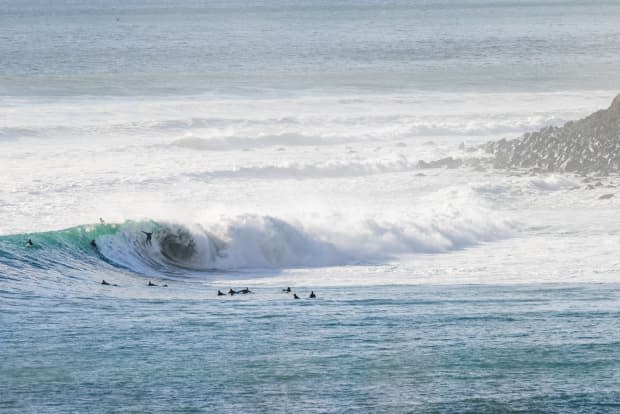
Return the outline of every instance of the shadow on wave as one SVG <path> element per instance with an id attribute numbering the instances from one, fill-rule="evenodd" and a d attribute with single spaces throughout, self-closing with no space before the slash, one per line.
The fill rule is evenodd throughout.
<path id="1" fill-rule="evenodd" d="M 404 254 L 421 253 L 441 253 L 507 237 L 511 234 L 511 221 L 490 213 L 486 208 L 462 207 L 443 211 L 429 210 L 406 217 L 383 219 L 374 217 L 354 218 L 341 215 L 331 215 L 314 222 L 286 221 L 279 218 L 249 214 L 221 218 L 209 224 L 185 224 L 151 221 L 127 221 L 121 224 L 105 224 L 78 226 L 65 230 L 0 237 L 0 264 L 16 267 L 29 266 L 42 269 L 99 269 L 103 263 L 126 269 L 132 272 L 151 276 L 155 273 L 180 276 L 213 271 L 236 271 L 246 269 L 280 269 L 300 267 L 320 267 L 384 263 Z M 24 243 L 29 239 L 33 239 L 33 247 L 27 247 Z"/>

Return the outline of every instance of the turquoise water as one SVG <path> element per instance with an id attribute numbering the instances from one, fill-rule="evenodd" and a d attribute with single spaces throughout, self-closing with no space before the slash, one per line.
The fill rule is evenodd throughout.
<path id="1" fill-rule="evenodd" d="M 1 329 L 3 362 L 0 367 L 0 408 L 7 413 L 36 412 L 358 412 L 462 412 L 483 413 L 506 412 L 611 412 L 620 409 L 618 344 L 620 340 L 618 285 L 454 286 L 313 287 L 319 298 L 296 300 L 274 288 L 256 288 L 253 295 L 217 298 L 213 286 L 172 282 L 168 288 L 154 288 L 143 297 L 116 297 L 125 287 L 101 287 L 92 282 L 90 294 L 50 296 L 1 291 L 3 309 Z M 168 289 L 171 296 L 188 289 L 204 299 L 168 299 L 147 297 L 156 289 Z M 305 297 L 311 287 L 293 287 Z"/>
<path id="2" fill-rule="evenodd" d="M 516 174 L 488 169 L 421 169 L 419 161 L 482 156 L 477 145 L 585 116 L 610 104 L 620 83 L 620 1 L 537 0 L 175 1 L 0 0 L 0 413 L 286 412 L 347 413 L 595 413 L 620 412 L 620 304 L 617 251 L 620 239 L 618 177 L 578 177 L 565 174 Z M 254 294 L 217 297 L 230 288 L 250 288 Z M 302 297 L 299 301 L 281 290 L 288 285 Z M 146 242 L 143 231 L 154 231 L 152 245 Z"/>
<path id="3" fill-rule="evenodd" d="M 146 245 L 136 259 L 144 260 L 144 267 L 127 268 L 88 244 L 92 237 L 100 245 L 134 223 L 94 225 L 44 233 L 0 237 L 0 281 L 1 319 L 0 410 L 7 413 L 122 412 L 464 412 L 481 413 L 514 412 L 600 413 L 620 410 L 620 357 L 620 288 L 617 284 L 569 283 L 510 285 L 334 285 L 291 286 L 301 299 L 297 300 L 273 283 L 253 285 L 251 295 L 217 296 L 217 289 L 240 288 L 238 278 L 268 281 L 279 273 L 277 269 L 223 273 L 219 271 L 199 272 L 155 265 Z M 165 227 L 157 223 L 154 241 L 161 250 L 169 249 L 163 240 L 176 246 Z M 30 249 L 21 242 L 28 236 L 37 242 Z M 329 279 L 332 268 L 313 270 Z M 369 268 L 349 266 L 351 272 L 368 273 Z M 100 285 L 103 278 L 113 285 Z M 308 299 L 311 290 L 318 298 Z"/>

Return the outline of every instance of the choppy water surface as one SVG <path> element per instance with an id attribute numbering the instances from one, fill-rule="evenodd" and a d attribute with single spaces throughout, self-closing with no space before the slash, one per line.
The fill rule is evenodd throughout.
<path id="1" fill-rule="evenodd" d="M 261 2 L 227 1 L 113 1 L 102 3 L 83 1 L 8 1 L 4 1 L 0 24 L 3 28 L 0 54 L 4 57 L 0 71 L 0 91 L 12 95 L 120 95 L 212 92 L 222 94 L 306 91 L 399 91 L 411 89 L 453 91 L 601 89 L 616 88 L 620 35 L 617 28 L 620 6 L 616 1 L 593 1 L 425 0 L 289 1 L 276 0 Z"/>
<path id="2" fill-rule="evenodd" d="M 483 143 L 574 120 L 608 106 L 620 86 L 620 3 L 613 1 L 507 1 L 501 0 L 391 1 L 175 1 L 0 1 L 0 412 L 76 412 L 570 412 L 620 412 L 618 365 L 619 178 L 472 168 L 425 168 L 426 163 L 449 157 L 461 159 L 484 158 Z M 216 291 L 249 287 L 255 294 L 218 297 Z M 280 292 L 289 285 L 302 299 Z"/>
<path id="3" fill-rule="evenodd" d="M 274 288 L 258 288 L 253 295 L 216 298 L 211 287 L 174 282 L 167 288 L 142 288 L 144 297 L 123 297 L 124 287 L 92 287 L 92 292 L 85 296 L 40 297 L 3 292 L 3 353 L 1 394 L 3 412 L 128 412 L 161 411 L 274 412 L 610 412 L 619 409 L 618 306 L 618 285 L 447 286 L 319 288 L 317 300 L 296 300 Z M 310 288 L 295 287 L 305 298 Z"/>

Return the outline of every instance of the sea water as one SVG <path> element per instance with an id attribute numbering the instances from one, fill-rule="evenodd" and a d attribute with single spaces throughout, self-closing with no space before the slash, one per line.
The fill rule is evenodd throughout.
<path id="1" fill-rule="evenodd" d="M 617 195 L 618 177 L 590 177 L 470 168 L 421 169 L 418 162 L 446 158 L 485 158 L 482 143 L 573 120 L 609 105 L 620 85 L 620 5 L 612 1 L 424 1 L 106 2 L 1 1 L 0 6 L 0 350 L 0 411 L 7 412 L 605 412 L 619 410 L 618 289 L 620 226 Z M 219 297 L 216 292 L 247 288 L 254 293 Z M 142 232 L 153 232 L 151 244 Z"/>

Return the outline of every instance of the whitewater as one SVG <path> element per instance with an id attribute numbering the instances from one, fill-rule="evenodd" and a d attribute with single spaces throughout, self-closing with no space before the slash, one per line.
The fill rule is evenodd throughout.
<path id="1" fill-rule="evenodd" d="M 47 2 L 9 0 L 0 5 L 0 312 L 0 412 L 130 412 L 455 412 L 614 412 L 620 407 L 619 313 L 620 177 L 615 173 L 547 171 L 494 164 L 493 143 L 504 142 L 509 156 L 523 134 L 581 119 L 608 107 L 619 91 L 620 6 L 614 2 L 469 0 L 425 1 L 197 2 Z M 217 296 L 217 292 L 245 289 L 253 293 Z M 545 160 L 544 133 L 535 156 Z"/>
<path id="2" fill-rule="evenodd" d="M 55 255 L 86 250 L 91 239 L 99 246 L 91 255 L 143 276 L 186 274 L 207 281 L 219 280 L 218 270 L 276 269 L 279 277 L 290 272 L 289 285 L 302 269 L 336 267 L 338 272 L 361 272 L 356 266 L 389 266 L 385 276 L 362 272 L 354 278 L 356 284 L 377 283 L 462 282 L 456 274 L 435 277 L 437 266 L 462 268 L 454 260 L 480 260 L 480 269 L 464 280 L 524 282 L 572 278 L 572 274 L 559 274 L 556 266 L 531 272 L 527 249 L 521 252 L 522 262 L 501 268 L 506 257 L 493 253 L 495 249 L 520 250 L 520 243 L 547 243 L 550 236 L 567 243 L 566 234 L 579 231 L 580 221 L 559 216 L 558 204 L 576 206 L 569 214 L 585 220 L 613 216 L 615 199 L 598 200 L 609 188 L 601 187 L 589 192 L 579 176 L 514 174 L 501 170 L 426 168 L 418 163 L 450 157 L 460 158 L 487 157 L 480 145 L 497 137 L 511 137 L 523 132 L 580 118 L 609 102 L 612 93 L 591 91 L 586 93 L 488 94 L 429 93 L 417 95 L 357 96 L 268 99 L 189 97 L 185 99 L 149 98 L 148 103 L 127 98 L 65 98 L 53 104 L 6 98 L 3 111 L 12 115 L 3 132 L 2 223 L 4 251 L 21 250 L 24 241 L 34 237 L 42 249 L 49 242 Z M 602 266 L 613 266 L 598 248 L 607 234 L 581 234 L 580 251 L 590 245 L 598 251 Z M 154 231 L 154 245 L 146 246 L 142 231 Z M 340 276 L 326 282 L 322 269 L 314 275 L 323 283 L 341 283 Z M 597 281 L 606 278 L 586 271 L 582 280 Z M 569 248 L 560 260 L 577 257 Z M 101 216 L 108 224 L 97 224 Z M 95 267 L 92 278 L 100 278 Z M 489 271 L 493 265 L 504 270 Z M 431 260 L 433 265 L 416 265 Z"/>

